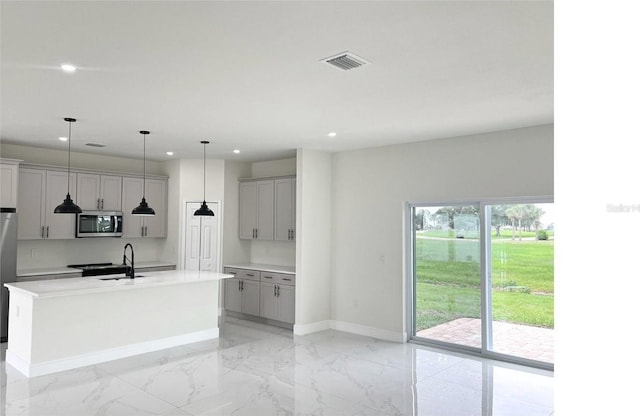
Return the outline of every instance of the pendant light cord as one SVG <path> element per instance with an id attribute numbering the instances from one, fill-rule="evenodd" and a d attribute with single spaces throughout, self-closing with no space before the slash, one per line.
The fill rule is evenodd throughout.
<path id="1" fill-rule="evenodd" d="M 206 201 L 206 146 L 207 142 L 203 142 L 203 191 L 203 201 Z"/>
<path id="2" fill-rule="evenodd" d="M 69 126 L 68 143 L 68 191 L 67 195 L 71 194 L 70 193 L 70 152 L 71 132 L 71 121 L 68 122 Z"/>
<path id="3" fill-rule="evenodd" d="M 143 199 L 145 198 L 146 190 L 146 133 L 143 133 Z"/>

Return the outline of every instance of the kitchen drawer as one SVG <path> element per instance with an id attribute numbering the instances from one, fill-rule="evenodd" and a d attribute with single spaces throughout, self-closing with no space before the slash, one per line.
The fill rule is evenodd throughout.
<path id="1" fill-rule="evenodd" d="M 272 282 L 280 284 L 289 285 L 295 285 L 295 275 L 289 274 L 278 273 L 264 272 L 260 272 L 260 280 L 264 282 Z"/>
<path id="2" fill-rule="evenodd" d="M 234 275 L 234 278 L 239 278 L 241 274 L 241 269 L 226 267 L 224 268 L 224 273 Z"/>
<path id="3" fill-rule="evenodd" d="M 259 281 L 260 279 L 260 271 L 256 270 L 251 270 L 239 269 L 239 273 L 235 276 L 242 279 Z"/>
<path id="4" fill-rule="evenodd" d="M 260 272 L 255 270 L 244 269 L 225 267 L 225 273 L 234 275 L 234 278 L 249 280 L 253 280 L 260 281 Z"/>

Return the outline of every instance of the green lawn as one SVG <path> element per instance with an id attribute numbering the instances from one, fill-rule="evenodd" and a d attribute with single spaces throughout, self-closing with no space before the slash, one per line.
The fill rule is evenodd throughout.
<path id="1" fill-rule="evenodd" d="M 441 240 L 416 238 L 417 304 L 417 328 L 422 329 L 460 317 L 480 317 L 480 288 L 479 241 L 468 239 Z M 492 259 L 493 315 L 496 320 L 553 328 L 554 324 L 554 295 L 553 240 L 540 241 L 536 240 L 512 240 L 503 229 L 503 239 L 494 238 L 492 244 Z"/>

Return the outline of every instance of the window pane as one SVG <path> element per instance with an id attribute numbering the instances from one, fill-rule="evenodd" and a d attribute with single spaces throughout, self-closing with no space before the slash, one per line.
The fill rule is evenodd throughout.
<path id="1" fill-rule="evenodd" d="M 554 321 L 554 241 L 553 204 L 512 204 L 512 205 L 491 205 L 491 260 L 492 310 L 492 344 L 488 349 L 501 353 L 541 361 L 553 363 Z"/>
<path id="2" fill-rule="evenodd" d="M 414 208 L 414 219 L 415 315 L 415 336 L 446 342 L 481 348 L 481 330 L 480 313 L 481 309 L 480 270 L 480 218 L 478 204 L 469 206 L 426 206 Z"/>

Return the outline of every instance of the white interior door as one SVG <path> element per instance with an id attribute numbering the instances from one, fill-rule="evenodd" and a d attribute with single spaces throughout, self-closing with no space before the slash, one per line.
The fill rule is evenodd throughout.
<path id="1" fill-rule="evenodd" d="M 214 216 L 193 216 L 194 212 L 200 207 L 201 203 L 197 202 L 187 202 L 185 213 L 185 228 L 186 232 L 185 241 L 185 270 L 197 270 L 218 271 L 218 217 L 218 203 L 208 203 L 209 208 L 214 212 Z"/>

